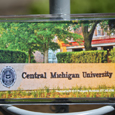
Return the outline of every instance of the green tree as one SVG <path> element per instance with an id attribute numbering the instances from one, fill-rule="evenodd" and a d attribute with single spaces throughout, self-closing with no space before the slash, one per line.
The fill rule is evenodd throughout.
<path id="1" fill-rule="evenodd" d="M 91 44 L 94 32 L 97 25 L 98 23 L 104 31 L 108 33 L 106 34 L 110 36 L 112 32 L 113 33 L 115 34 L 115 20 L 113 19 L 109 19 L 111 20 L 90 20 L 82 21 L 84 20 L 80 21 L 82 20 L 76 22 L 72 22 L 75 23 L 74 28 L 75 29 L 80 28 L 81 26 L 82 30 L 84 39 L 84 46 L 86 51 L 91 50 L 92 49 Z"/>
<path id="2" fill-rule="evenodd" d="M 59 45 L 53 41 L 56 35 L 59 38 L 57 39 L 64 41 L 66 44 L 72 37 L 73 39 L 74 40 L 83 38 L 80 35 L 72 33 L 71 30 L 70 23 L 53 22 L 49 23 L 50 22 L 34 23 L 12 23 L 4 22 L 6 23 L 2 23 L 2 28 L 4 28 L 4 30 L 2 34 L 1 35 L 1 39 L 5 39 L 3 40 L 4 44 L 4 48 L 13 49 L 19 49 L 28 52 L 28 62 L 32 61 L 31 60 L 31 53 L 36 50 L 37 50 L 41 51 L 44 55 L 45 59 L 45 63 L 48 62 L 48 49 L 57 50 L 55 49 L 59 48 Z M 6 42 L 4 42 L 4 41 L 8 41 Z"/>
<path id="3" fill-rule="evenodd" d="M 75 31 L 76 29 L 81 27 L 82 29 L 84 40 L 84 46 L 86 51 L 91 50 L 91 44 L 93 36 L 94 31 L 97 25 L 100 21 L 96 20 L 92 21 L 93 20 L 82 21 L 84 20 L 80 21 L 82 20 L 76 22 L 72 22 L 75 23 L 74 28 Z"/>
<path id="4" fill-rule="evenodd" d="M 84 39 L 84 43 L 85 49 L 86 51 L 91 50 L 91 44 L 94 32 L 95 29 L 97 25 L 100 21 L 94 21 L 90 23 L 89 21 L 87 24 L 81 23 L 81 25 L 83 33 Z"/>
<path id="5" fill-rule="evenodd" d="M 37 46 L 33 41 L 35 37 L 34 33 L 34 29 L 35 23 L 16 23 L 6 22 L 1 24 L 2 26 L 3 29 L 4 27 L 4 32 L 3 30 L 0 38 L 2 42 L 1 44 L 0 42 L 0 46 L 2 46 L 2 48 L 13 49 L 20 50 L 28 52 L 28 60 L 29 64 L 31 60 L 31 55 L 33 51 L 37 50 L 38 47 Z"/>
<path id="6" fill-rule="evenodd" d="M 70 21 L 69 23 L 61 22 L 63 23 L 59 22 L 49 22 L 51 23 L 47 22 L 49 23 L 38 23 L 38 25 L 35 31 L 36 39 L 35 39 L 38 44 L 39 42 L 39 49 L 44 55 L 44 62 L 47 63 L 48 61 L 48 49 L 50 49 L 55 50 L 59 48 L 59 45 L 55 42 L 54 41 L 55 36 L 59 37 L 58 38 L 58 40 L 60 40 L 66 43 L 68 43 L 68 40 L 71 40 L 73 38 L 74 40 L 78 39 L 82 39 L 82 36 L 79 35 L 71 32 L 71 25 Z"/>

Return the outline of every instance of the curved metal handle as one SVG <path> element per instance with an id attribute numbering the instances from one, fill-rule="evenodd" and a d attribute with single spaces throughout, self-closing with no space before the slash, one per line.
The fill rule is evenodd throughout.
<path id="1" fill-rule="evenodd" d="M 106 106 L 96 109 L 85 111 L 81 112 L 67 113 L 56 113 L 58 114 L 52 113 L 48 113 L 34 112 L 21 109 L 18 108 L 13 106 L 7 105 L 1 105 L 2 109 L 4 109 L 6 111 L 15 115 L 15 114 L 18 115 L 58 115 L 56 114 L 61 115 L 101 115 L 111 112 L 115 110 L 114 107 L 115 106 L 113 106 L 109 105 L 111 106 Z"/>

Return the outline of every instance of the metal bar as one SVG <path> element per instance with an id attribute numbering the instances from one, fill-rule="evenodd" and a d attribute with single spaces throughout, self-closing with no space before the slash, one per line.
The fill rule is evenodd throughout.
<path id="1" fill-rule="evenodd" d="M 85 111 L 81 112 L 67 113 L 61 113 L 63 114 L 59 113 L 58 114 L 59 115 L 93 115 L 98 114 L 96 115 L 101 115 L 111 112 L 115 110 L 114 107 L 115 106 L 106 106 L 104 107 L 103 107 L 96 109 Z M 18 115 L 49 115 L 52 113 L 47 113 L 35 112 L 25 110 L 17 108 L 18 107 L 11 106 L 5 105 L 7 106 L 1 106 L 3 110 L 4 108 L 5 111 L 9 111 L 7 112 Z M 56 114 L 54 113 L 51 114 L 53 115 L 57 115 L 57 112 Z"/>
<path id="2" fill-rule="evenodd" d="M 50 0 L 50 14 L 60 14 L 60 17 L 64 19 L 70 19 L 70 0 Z"/>
<path id="3" fill-rule="evenodd" d="M 51 17 L 55 18 L 59 16 L 59 14 L 54 15 L 52 14 L 38 14 L 34 15 L 11 15 L 3 16 L 5 15 L 2 16 L 1 14 L 0 18 L 53 18 Z M 80 18 L 85 17 L 87 18 L 88 17 L 96 17 L 94 18 L 99 17 L 108 17 L 109 16 L 110 17 L 115 16 L 115 13 L 93 13 L 79 14 L 68 14 L 70 13 L 66 14 L 71 16 L 69 17 L 76 17 L 77 18 L 82 17 Z"/>
<path id="4" fill-rule="evenodd" d="M 11 105 L 106 105 L 104 106 L 109 105 L 114 105 L 115 103 L 10 103 L 12 104 L 9 103 L 7 104 L 0 104 L 0 106 Z"/>

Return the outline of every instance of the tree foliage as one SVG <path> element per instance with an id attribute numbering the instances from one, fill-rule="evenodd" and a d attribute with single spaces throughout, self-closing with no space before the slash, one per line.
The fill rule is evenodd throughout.
<path id="1" fill-rule="evenodd" d="M 100 23 L 101 28 L 107 33 L 107 35 L 111 36 L 112 32 L 113 33 L 115 34 L 115 20 L 113 19 L 110 20 L 102 21 Z"/>
<path id="2" fill-rule="evenodd" d="M 94 31 L 97 25 L 100 21 L 96 20 L 88 20 L 82 21 L 84 20 L 80 20 L 77 22 L 72 22 L 75 23 L 74 28 L 75 31 L 76 29 L 81 27 L 82 29 L 84 40 L 84 44 L 85 50 L 88 50 L 86 51 L 91 50 L 91 44 L 93 36 Z"/>
<path id="3" fill-rule="evenodd" d="M 85 50 L 91 50 L 92 48 L 91 49 L 91 44 L 93 37 L 94 32 L 97 25 L 98 23 L 100 26 L 107 34 L 108 35 L 110 36 L 112 32 L 113 33 L 115 34 L 115 20 L 113 19 L 109 19 L 111 20 L 87 20 L 83 21 L 85 20 L 80 20 L 76 22 L 72 22 L 75 23 L 74 28 L 74 30 L 81 27 L 82 29 L 84 40 L 84 44 Z"/>
<path id="4" fill-rule="evenodd" d="M 28 52 L 28 56 L 29 61 L 27 62 L 30 62 L 31 58 L 31 53 L 36 50 L 38 50 L 42 52 L 45 56 L 46 60 L 45 62 L 47 62 L 48 53 L 48 49 L 50 49 L 55 50 L 59 48 L 59 45 L 57 43 L 53 41 L 56 35 L 59 38 L 57 39 L 64 41 L 66 43 L 71 39 L 75 40 L 78 39 L 82 39 L 82 36 L 79 35 L 71 32 L 71 25 L 70 23 L 58 22 L 49 22 L 31 23 L 18 23 L 4 22 L 6 23 L 1 23 L 0 28 L 1 26 L 1 32 L 0 41 L 1 39 L 0 46 L 1 48 L 14 49 L 20 50 Z"/>

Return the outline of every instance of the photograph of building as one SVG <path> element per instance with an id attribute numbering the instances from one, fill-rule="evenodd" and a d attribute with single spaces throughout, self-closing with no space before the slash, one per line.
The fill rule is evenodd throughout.
<path id="1" fill-rule="evenodd" d="M 109 51 L 114 48 L 115 48 L 115 34 L 113 33 L 112 32 L 109 36 L 108 33 L 103 30 L 105 29 L 101 29 L 100 25 L 98 23 L 97 25 L 94 32 L 92 41 L 91 45 L 92 43 L 92 50 L 109 50 Z M 60 45 L 60 49 L 57 49 L 59 50 L 53 52 L 52 50 L 49 50 L 49 54 L 48 52 L 49 56 L 48 59 L 49 63 L 57 63 L 56 53 L 57 54 L 59 52 L 74 52 L 81 51 L 85 51 L 84 43 L 84 39 L 81 44 L 78 43 L 72 40 L 69 41 L 69 44 L 66 44 L 61 41 L 57 40 L 58 44 Z M 77 29 L 73 32 L 76 33 L 83 36 L 82 28 L 81 27 Z M 56 61 L 53 61 L 54 60 Z"/>
<path id="2" fill-rule="evenodd" d="M 103 29 L 101 29 L 101 28 L 99 24 L 98 24 L 94 32 L 92 42 L 92 50 L 105 50 L 110 49 L 110 50 L 115 47 L 115 34 L 113 33 L 111 33 L 110 37 L 109 34 L 108 36 L 106 31 L 105 33 Z M 82 45 L 80 45 L 76 42 L 72 41 L 70 43 L 71 45 L 63 43 L 62 42 L 62 47 L 66 47 L 66 51 L 68 52 L 72 51 L 70 52 L 75 51 L 85 51 L 84 45 L 84 41 L 83 40 Z M 76 30 L 75 33 L 77 33 L 83 36 L 82 29 L 80 28 Z"/>

